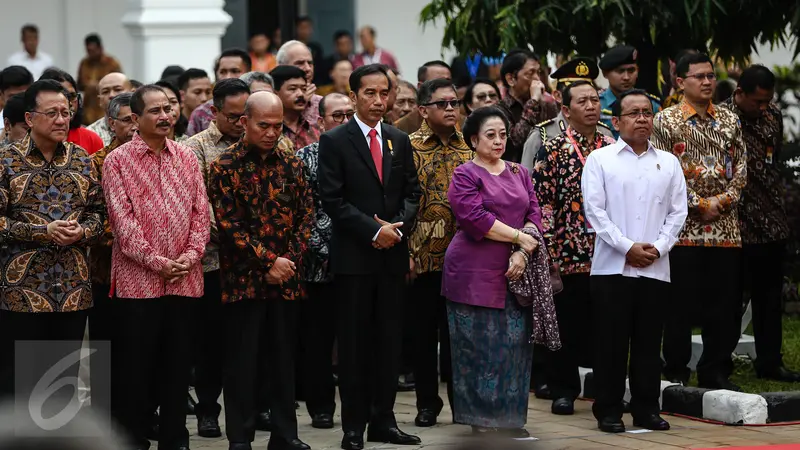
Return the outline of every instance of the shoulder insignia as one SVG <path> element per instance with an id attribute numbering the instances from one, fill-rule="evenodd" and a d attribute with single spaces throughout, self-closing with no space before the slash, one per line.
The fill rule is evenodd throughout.
<path id="1" fill-rule="evenodd" d="M 605 122 L 599 121 L 597 125 L 601 127 L 605 128 L 609 130 L 611 129 Z"/>
<path id="2" fill-rule="evenodd" d="M 648 93 L 646 95 L 652 100 L 656 102 L 660 105 L 662 102 L 662 100 L 658 97 L 652 94 Z"/>
<path id="3" fill-rule="evenodd" d="M 547 127 L 542 126 L 540 127 L 539 128 L 541 137 L 541 141 L 543 144 L 546 140 L 547 133 L 546 128 Z"/>
<path id="4" fill-rule="evenodd" d="M 609 109 L 601 109 L 601 114 L 605 114 L 610 115 L 612 114 L 612 111 Z"/>
<path id="5" fill-rule="evenodd" d="M 560 119 L 558 124 L 561 131 L 562 132 L 566 131 L 566 128 L 565 121 Z"/>
<path id="6" fill-rule="evenodd" d="M 554 117 L 539 123 L 534 126 L 538 127 L 543 127 L 555 121 L 556 118 Z"/>

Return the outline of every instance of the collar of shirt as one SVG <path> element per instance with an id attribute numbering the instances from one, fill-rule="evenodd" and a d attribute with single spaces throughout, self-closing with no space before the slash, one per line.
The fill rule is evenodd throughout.
<path id="1" fill-rule="evenodd" d="M 245 141 L 244 136 L 236 143 L 234 153 L 240 158 L 246 158 L 250 157 L 258 162 L 265 161 L 275 157 L 282 158 L 287 154 L 292 154 L 291 150 L 293 147 L 290 140 L 281 133 L 272 150 L 268 153 L 266 158 L 261 158 L 260 150 L 255 147 L 250 145 Z"/>
<path id="2" fill-rule="evenodd" d="M 680 106 L 682 114 L 683 121 L 686 121 L 698 114 L 694 107 L 688 103 L 685 98 L 681 102 Z M 709 115 L 712 119 L 716 120 L 716 110 L 713 104 L 709 102 L 706 110 Z"/>
<path id="3" fill-rule="evenodd" d="M 419 129 L 415 134 L 419 137 L 424 144 L 428 145 L 432 143 L 434 147 L 435 146 L 440 144 L 438 135 L 432 130 L 427 121 L 424 119 Z M 446 145 L 454 140 L 459 141 L 463 140 L 462 134 L 456 129 L 450 137 L 447 143 L 441 143 L 442 145 Z"/>
<path id="4" fill-rule="evenodd" d="M 146 142 L 142 138 L 138 132 L 134 134 L 134 135 L 131 141 L 130 141 L 134 149 L 139 157 L 143 157 L 148 153 L 153 153 Z M 168 139 L 165 140 L 165 145 L 163 150 L 169 153 L 174 153 L 175 149 L 171 147 L 176 143 Z"/>
<path id="5" fill-rule="evenodd" d="M 36 54 L 33 58 L 27 51 L 23 50 L 16 53 L 15 57 L 22 60 L 33 62 L 40 62 L 46 59 L 48 55 L 38 50 Z"/>
<path id="6" fill-rule="evenodd" d="M 368 134 L 372 128 L 368 125 L 361 121 L 357 114 L 354 117 L 354 118 L 362 133 L 369 143 L 369 138 Z M 378 139 L 379 143 L 382 142 L 382 127 L 379 122 L 374 128 L 377 132 Z"/>
<path id="7" fill-rule="evenodd" d="M 218 145 L 219 143 L 225 136 L 221 133 L 216 124 L 216 120 L 212 120 L 209 124 L 208 131 L 208 136 L 211 141 L 214 145 Z"/>
<path id="8" fill-rule="evenodd" d="M 639 157 L 643 157 L 651 153 L 655 155 L 655 148 L 648 139 L 648 147 L 646 151 L 640 155 L 637 155 L 633 149 L 620 137 L 613 145 L 617 146 L 616 153 L 618 154 L 623 150 L 627 150 L 634 154 L 635 156 Z"/>
<path id="9" fill-rule="evenodd" d="M 310 122 L 301 114 L 298 121 L 298 132 L 296 132 L 289 127 L 284 121 L 283 125 L 283 129 L 284 133 L 288 132 L 294 134 L 298 134 L 300 129 L 305 129 L 307 132 L 311 127 Z"/>
<path id="10" fill-rule="evenodd" d="M 610 88 L 606 88 L 600 95 L 601 103 L 605 103 L 607 109 L 610 109 L 611 105 L 615 103 L 617 99 L 615 95 Z"/>
<path id="11" fill-rule="evenodd" d="M 21 149 L 24 149 L 24 154 L 26 158 L 37 154 L 43 160 L 45 159 L 43 154 L 33 140 L 29 131 L 27 135 L 19 142 Z M 54 153 L 53 160 L 60 155 L 66 154 L 68 145 L 71 146 L 74 144 L 67 142 L 62 142 L 58 144 Z"/>

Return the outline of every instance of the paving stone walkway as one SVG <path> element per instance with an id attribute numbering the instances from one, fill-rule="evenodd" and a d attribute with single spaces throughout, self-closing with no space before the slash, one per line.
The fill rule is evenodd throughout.
<path id="1" fill-rule="evenodd" d="M 539 440 L 515 443 L 523 448 L 537 450 L 578 449 L 641 449 L 710 448 L 753 446 L 777 444 L 800 444 L 800 425 L 767 427 L 734 427 L 709 424 L 673 417 L 664 416 L 672 425 L 671 431 L 661 432 L 633 433 L 632 420 L 628 414 L 623 417 L 630 432 L 618 435 L 611 435 L 599 431 L 591 412 L 591 403 L 586 401 L 576 401 L 576 414 L 572 416 L 556 416 L 549 413 L 550 402 L 536 399 L 532 395 L 526 429 Z M 400 428 L 409 433 L 418 435 L 423 440 L 423 445 L 402 447 L 389 444 L 365 443 L 367 449 L 383 449 L 400 448 L 405 450 L 422 449 L 458 450 L 463 445 L 477 440 L 470 435 L 470 427 L 452 424 L 447 406 L 440 416 L 441 424 L 431 428 L 418 428 L 412 423 L 416 414 L 414 392 L 398 394 L 395 411 Z M 302 402 L 298 417 L 300 438 L 316 450 L 339 449 L 342 435 L 339 415 L 335 415 L 335 428 L 331 430 L 318 430 L 310 427 L 310 419 Z M 191 416 L 188 420 L 192 449 L 227 450 L 227 442 L 224 438 L 216 439 L 205 439 L 196 435 L 196 420 Z M 254 450 L 265 450 L 268 440 L 269 433 L 258 432 L 253 446 Z M 487 445 L 482 448 L 501 450 L 495 445 Z M 440 395 L 446 399 L 444 388 Z M 222 420 L 224 434 L 224 416 Z"/>

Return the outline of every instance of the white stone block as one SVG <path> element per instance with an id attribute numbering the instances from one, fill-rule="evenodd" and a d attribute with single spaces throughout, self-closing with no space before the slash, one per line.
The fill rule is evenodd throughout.
<path id="1" fill-rule="evenodd" d="M 765 424 L 768 417 L 768 409 L 766 399 L 759 395 L 742 393 L 726 390 L 715 390 L 704 393 L 703 397 L 703 416 L 707 419 L 720 421 L 726 423 L 742 423 L 746 425 L 753 424 Z"/>

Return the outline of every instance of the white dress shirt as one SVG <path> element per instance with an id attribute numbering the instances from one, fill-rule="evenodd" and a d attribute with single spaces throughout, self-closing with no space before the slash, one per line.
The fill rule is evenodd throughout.
<path id="1" fill-rule="evenodd" d="M 365 138 L 368 149 L 371 144 L 371 139 L 368 135 L 372 128 L 359 119 L 357 115 L 355 115 L 354 118 L 361 131 Z M 381 122 L 379 122 L 375 128 L 377 135 L 378 142 L 381 149 L 381 153 L 383 156 L 383 146 L 382 131 Z M 373 242 L 376 241 L 382 227 L 376 222 L 376 224 L 379 227 L 372 239 Z M 395 230 L 402 239 L 403 236 L 402 232 L 398 229 Z M 380 219 L 387 220 L 386 218 L 382 218 Z"/>
<path id="2" fill-rule="evenodd" d="M 51 56 L 41 51 L 37 51 L 36 56 L 32 58 L 26 51 L 22 50 L 11 55 L 7 61 L 7 66 L 17 65 L 25 67 L 32 73 L 34 81 L 38 80 L 43 72 L 54 65 Z"/>
<path id="3" fill-rule="evenodd" d="M 598 149 L 590 153 L 582 173 L 582 190 L 586 215 L 596 233 L 594 256 L 592 262 L 591 275 L 621 275 L 631 277 L 646 277 L 670 283 L 669 252 L 676 242 L 688 214 L 687 192 L 684 175 L 678 160 L 673 154 L 656 149 L 651 144 L 643 154 L 637 155 L 621 138 L 615 144 Z M 651 243 L 660 252 L 660 258 L 646 268 L 635 268 L 626 263 L 626 256 L 631 247 L 636 243 Z"/>

